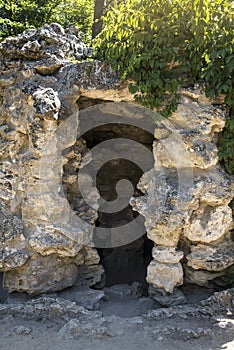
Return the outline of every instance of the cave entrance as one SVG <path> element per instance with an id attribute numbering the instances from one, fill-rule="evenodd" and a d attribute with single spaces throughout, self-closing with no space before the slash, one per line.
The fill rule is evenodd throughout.
<path id="1" fill-rule="evenodd" d="M 148 239 L 146 233 L 144 235 L 128 244 L 112 248 L 98 248 L 100 259 L 105 271 L 105 285 L 108 286 L 125 283 L 130 284 L 136 281 L 142 283 L 143 287 L 147 285 L 146 280 L 147 267 L 152 258 L 152 253 L 153 242 Z M 107 201 L 111 201 L 115 200 L 117 195 L 116 190 L 116 185 L 120 180 L 125 179 L 130 181 L 134 189 L 134 197 L 143 195 L 136 186 L 144 172 L 134 163 L 125 159 L 116 158 L 107 162 L 99 169 L 96 181 L 96 185 L 101 197 Z M 85 139 L 87 147 L 90 149 L 102 142 L 113 138 L 130 139 L 141 143 L 151 151 L 152 151 L 153 136 L 146 131 L 134 126 L 114 124 L 107 125 L 105 124 L 92 129 L 82 136 Z M 95 223 L 97 227 L 114 228 L 112 227 L 122 226 L 131 221 L 140 214 L 134 211 L 129 204 L 123 210 L 113 213 L 103 213 L 101 205 L 99 208 L 98 217 Z M 154 167 L 152 163 L 150 167 Z"/>

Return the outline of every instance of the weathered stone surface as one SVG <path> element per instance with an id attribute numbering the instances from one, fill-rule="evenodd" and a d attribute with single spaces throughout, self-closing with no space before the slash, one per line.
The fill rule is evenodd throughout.
<path id="1" fill-rule="evenodd" d="M 156 160 L 156 164 L 168 168 L 179 168 L 198 167 L 202 169 L 206 169 L 213 166 L 218 163 L 217 149 L 213 141 L 213 132 L 220 132 L 224 126 L 225 122 L 225 115 L 221 110 L 214 107 L 208 101 L 204 102 L 200 93 L 194 90 L 190 95 L 189 91 L 182 92 L 181 99 L 177 109 L 169 119 L 160 123 L 160 129 L 155 131 L 155 136 L 157 140 L 154 144 L 154 155 Z"/>
<path id="2" fill-rule="evenodd" d="M 59 293 L 59 296 L 67 300 L 69 300 L 73 302 L 76 302 L 76 304 L 84 307 L 89 310 L 98 310 L 99 308 L 99 302 L 105 298 L 105 292 L 103 291 L 94 290 L 89 288 L 81 288 L 73 287 Z"/>
<path id="3" fill-rule="evenodd" d="M 32 249 L 44 256 L 57 253 L 61 256 L 68 256 L 72 257 L 77 255 L 81 249 L 81 245 L 74 241 L 61 234 L 61 232 L 56 232 L 56 229 L 53 227 L 47 227 L 44 229 L 41 227 L 37 227 L 37 229 L 31 234 L 29 239 L 29 243 Z"/>
<path id="4" fill-rule="evenodd" d="M 26 240 L 24 236 L 24 229 L 22 221 L 17 217 L 11 214 L 7 209 L 2 206 L 0 206 L 0 259 L 0 271 L 6 271 L 22 265 L 28 260 L 29 256 Z"/>
<path id="5" fill-rule="evenodd" d="M 76 27 L 65 30 L 58 24 L 50 24 L 38 29 L 32 29 L 14 38 L 8 38 L 0 46 L 0 112 L 1 116 L 0 127 L 0 202 L 0 270 L 6 271 L 4 281 L 8 289 L 36 293 L 58 290 L 74 284 L 78 268 L 78 285 L 104 285 L 104 272 L 95 249 L 91 249 L 93 228 L 97 215 L 99 195 L 88 179 L 84 178 L 81 185 L 87 185 L 92 208 L 85 203 L 77 179 L 82 160 L 88 151 L 84 139 L 77 140 L 77 132 L 82 123 L 78 116 L 78 104 L 82 109 L 101 100 L 116 101 L 127 101 L 131 100 L 110 67 L 96 60 L 84 60 L 93 53 L 82 41 Z M 225 113 L 221 106 L 213 105 L 197 88 L 181 90 L 181 98 L 176 112 L 167 120 L 161 120 L 155 127 L 153 148 L 154 162 L 140 180 L 135 196 L 142 195 L 131 200 L 133 208 L 144 216 L 147 235 L 156 245 L 153 251 L 153 260 L 148 268 L 147 281 L 161 292 L 174 293 L 174 288 L 182 283 L 183 272 L 179 262 L 185 253 L 190 269 L 185 269 L 188 278 L 195 283 L 206 284 L 233 263 L 233 250 L 230 232 L 233 226 L 230 204 L 234 196 L 233 178 L 229 177 L 219 166 L 216 147 L 217 133 L 221 132 L 225 124 Z M 98 112 L 114 115 L 124 115 L 142 120 L 142 109 L 132 105 L 132 109 L 123 104 L 101 104 Z M 138 131 L 138 142 L 146 143 L 151 148 L 153 131 L 151 136 Z M 120 144 L 115 149 L 117 155 L 125 146 Z M 110 126 L 105 126 L 105 132 L 111 132 Z M 182 251 L 175 250 L 179 242 Z M 72 123 L 66 123 L 71 115 Z M 138 153 L 134 147 L 131 154 Z"/>
<path id="6" fill-rule="evenodd" d="M 167 307 L 171 306 L 180 305 L 186 303 L 186 299 L 183 293 L 177 288 L 175 288 L 172 294 L 164 292 L 160 292 L 156 290 L 152 287 L 149 287 L 149 293 L 152 298 L 156 301 L 163 306 L 167 306 Z"/>
<path id="7" fill-rule="evenodd" d="M 230 241 L 231 242 L 225 242 L 216 246 L 209 246 L 201 244 L 196 245 L 191 247 L 191 253 L 186 257 L 188 261 L 188 266 L 192 267 L 193 269 L 197 270 L 201 269 L 209 271 L 221 271 L 234 264 L 234 242 Z"/>
<path id="8" fill-rule="evenodd" d="M 100 288 L 104 287 L 105 283 L 105 279 L 104 270 L 102 266 L 103 265 L 83 265 L 78 268 L 77 284 L 83 286 L 83 285 L 92 287 L 93 286 Z"/>
<path id="9" fill-rule="evenodd" d="M 81 336 L 87 335 L 88 336 L 95 336 L 108 335 L 110 336 L 111 334 L 107 327 L 104 326 L 105 320 L 106 319 L 101 318 L 91 323 L 84 322 L 86 323 L 80 321 L 76 319 L 71 320 L 62 327 L 59 331 L 59 336 L 68 339 L 77 339 Z"/>
<path id="10" fill-rule="evenodd" d="M 81 306 L 76 305 L 76 303 L 61 298 L 55 297 L 51 297 L 43 296 L 35 299 L 29 300 L 28 302 L 19 304 L 17 306 L 14 304 L 9 304 L 1 305 L 0 311 L 0 315 L 11 315 L 14 317 L 28 317 L 35 320 L 41 319 L 52 320 L 56 322 L 66 321 L 67 319 L 76 318 L 82 321 L 90 322 L 91 320 L 100 319 L 102 315 L 100 311 L 90 311 Z"/>
<path id="11" fill-rule="evenodd" d="M 211 104 L 210 102 L 201 91 L 199 87 L 197 89 L 196 87 L 189 90 L 181 91 L 181 99 L 177 109 L 170 118 L 169 120 L 173 120 L 173 124 L 175 124 L 177 128 L 181 129 L 192 130 L 197 130 L 203 135 L 209 135 L 213 133 L 222 131 L 225 124 L 225 116 L 224 111 L 216 106 Z"/>
<path id="12" fill-rule="evenodd" d="M 9 37 L 1 46 L 0 52 L 3 54 L 6 60 L 4 64 L 9 65 L 20 59 L 28 61 L 34 61 L 41 62 L 36 64 L 40 67 L 44 64 L 48 66 L 54 65 L 65 61 L 69 55 L 72 59 L 80 59 L 88 56 L 88 49 L 87 49 L 79 36 L 78 28 L 73 27 L 66 31 L 58 24 L 55 23 L 50 25 L 45 25 L 41 28 L 37 30 L 35 29 L 30 29 L 21 34 L 16 37 Z M 48 58 L 53 62 L 45 63 Z M 42 71 L 42 72 L 47 74 L 51 71 Z"/>
<path id="13" fill-rule="evenodd" d="M 4 248 L 2 248 L 0 252 L 0 261 L 1 259 L 0 266 L 0 270 L 3 271 L 7 271 L 20 266 L 24 265 L 27 260 L 28 260 L 29 256 L 26 250 L 18 247 L 14 248 L 8 247 Z"/>
<path id="14" fill-rule="evenodd" d="M 163 246 L 176 247 L 186 219 L 187 217 L 187 212 L 181 210 L 183 205 L 183 197 L 189 196 L 187 193 L 181 194 L 181 197 L 178 201 L 177 192 L 177 185 L 166 181 L 166 175 L 160 171 L 155 171 L 153 169 L 143 175 L 137 187 L 146 195 L 136 198 L 132 198 L 130 202 L 134 209 L 141 213 L 145 218 L 145 224 L 148 237 L 157 244 Z"/>
<path id="15" fill-rule="evenodd" d="M 147 282 L 155 288 L 157 289 L 164 290 L 169 293 L 173 293 L 174 287 L 179 286 L 183 284 L 183 271 L 182 267 L 180 263 L 167 265 L 169 264 L 167 264 L 159 263 L 153 260 L 150 264 L 147 269 Z"/>
<path id="16" fill-rule="evenodd" d="M 190 217 L 190 225 L 184 228 L 183 232 L 185 237 L 187 237 L 190 241 L 195 242 L 209 243 L 215 241 L 224 236 L 226 232 L 228 232 L 232 229 L 233 225 L 232 212 L 231 208 L 226 205 L 222 206 L 213 207 L 209 206 L 203 207 L 198 208 Z"/>
<path id="17" fill-rule="evenodd" d="M 72 63 L 67 59 L 78 60 L 90 56 L 90 51 L 81 40 L 76 28 L 71 28 L 65 32 L 59 24 L 51 24 L 37 30 L 29 30 L 15 38 L 9 38 L 0 46 L 1 74 L 1 94 L 3 102 L 0 107 L 2 118 L 0 126 L 2 148 L 0 159 L 3 176 L 0 176 L 0 198 L 12 212 L 22 218 L 25 236 L 17 234 L 12 242 L 0 242 L 0 269 L 7 270 L 24 265 L 21 271 L 23 278 L 23 289 L 31 294 L 35 286 L 35 293 L 44 292 L 51 289 L 63 288 L 74 283 L 76 266 L 86 264 L 91 266 L 88 278 L 99 282 L 103 273 L 102 267 L 95 267 L 99 262 L 99 257 L 88 247 L 84 253 L 83 247 L 90 244 L 92 232 L 87 222 L 94 223 L 97 216 L 96 211 L 81 202 L 79 188 L 77 184 L 77 173 L 82 157 L 88 151 L 83 140 L 76 140 L 78 121 L 74 119 L 71 127 L 61 127 L 62 119 L 79 110 L 76 102 L 80 94 L 79 89 L 88 87 L 103 89 L 116 83 L 110 68 L 97 61 L 88 61 Z M 52 266 L 58 266 L 58 283 L 51 277 L 51 268 L 45 266 L 42 279 L 47 279 L 47 283 L 33 281 L 27 285 L 25 277 L 37 268 L 34 256 L 38 257 L 38 270 L 52 258 Z M 64 189 L 78 197 L 78 204 L 71 209 L 69 203 L 61 191 L 61 177 L 64 171 Z M 16 268 L 13 280 L 5 276 L 5 283 L 8 287 L 12 283 L 12 290 L 23 290 L 17 283 L 19 275 Z M 64 273 L 64 280 L 62 281 L 62 265 L 68 266 L 66 258 L 72 258 L 68 274 Z M 62 260 L 57 264 L 51 254 L 56 254 Z M 70 147 L 70 155 L 62 152 Z M 11 235 L 10 225 L 7 234 Z M 42 256 L 46 257 L 44 262 Z M 29 250 L 29 255 L 25 247 Z"/>
<path id="18" fill-rule="evenodd" d="M 42 115 L 46 118 L 50 118 L 51 117 L 57 120 L 58 118 L 58 114 L 61 107 L 61 102 L 59 98 L 58 97 L 58 93 L 56 92 L 51 88 L 40 88 L 33 93 L 34 105 L 36 109 L 37 114 Z"/>
<path id="19" fill-rule="evenodd" d="M 167 224 L 156 224 L 154 229 L 148 231 L 148 237 L 157 244 L 166 246 L 171 247 L 176 247 L 178 243 L 180 235 L 182 231 L 182 227 L 171 231 Z M 183 226 L 181 225 L 177 224 L 179 225 L 177 226 Z"/>
<path id="20" fill-rule="evenodd" d="M 24 233 L 24 229 L 22 221 L 17 217 L 11 214 L 7 209 L 2 206 L 0 208 L 0 219 L 1 223 L 0 230 L 0 235 L 1 243 L 5 245 L 17 238 L 23 241 L 25 240 Z"/>
<path id="21" fill-rule="evenodd" d="M 148 237 L 155 242 L 157 248 L 153 249 L 153 261 L 150 265 L 161 263 L 168 263 L 168 269 L 173 266 L 168 262 L 173 260 L 173 254 L 169 253 L 175 250 L 179 241 L 186 254 L 191 250 L 191 254 L 187 255 L 188 265 L 196 269 L 203 269 L 204 273 L 200 272 L 202 279 L 202 284 L 207 284 L 208 280 L 215 279 L 218 275 L 207 271 L 222 271 L 233 262 L 232 241 L 227 249 L 227 245 L 233 225 L 232 209 L 228 206 L 234 195 L 233 180 L 220 167 L 218 163 L 216 140 L 216 133 L 221 131 L 225 122 L 225 115 L 222 109 L 213 105 L 196 89 L 181 92 L 181 99 L 176 112 L 167 120 L 160 121 L 157 125 L 154 135 L 156 140 L 153 145 L 153 152 L 155 161 L 154 168 L 143 175 L 138 184 L 139 188 L 145 195 L 131 200 L 131 206 L 145 217 L 145 224 Z M 147 278 L 150 284 L 162 274 L 158 271 L 153 272 L 149 265 Z M 207 243 L 196 248 L 192 246 L 192 242 Z M 164 290 L 160 283 L 155 283 L 154 288 Z M 194 275 L 194 278 L 190 276 L 191 281 L 196 281 L 199 285 L 198 276 Z M 185 273 L 190 274 L 189 270 L 185 269 Z M 170 272 L 166 277 L 170 280 Z M 210 244 L 216 244 L 215 248 Z"/>
<path id="22" fill-rule="evenodd" d="M 212 143 L 210 137 L 202 136 L 199 132 L 195 131 L 180 130 L 175 134 L 171 134 L 165 139 L 159 141 L 155 141 L 153 149 L 154 155 L 158 165 L 169 168 L 179 168 L 194 167 L 198 166 L 202 169 L 206 169 L 210 167 L 215 166 L 218 162 L 218 154 L 216 146 Z M 178 143 L 180 143 L 180 147 L 178 147 Z"/>
<path id="23" fill-rule="evenodd" d="M 98 264 L 100 260 L 100 257 L 96 249 L 91 248 L 87 247 L 85 247 L 83 251 L 84 253 L 84 261 L 85 265 L 89 265 L 87 266 Z"/>
<path id="24" fill-rule="evenodd" d="M 213 272 L 202 270 L 195 270 L 191 268 L 187 267 L 186 266 L 185 273 L 186 278 L 185 279 L 187 283 L 189 283 L 200 286 L 205 287 L 209 287 L 210 285 L 210 283 L 208 283 L 218 277 L 222 276 L 224 273 L 223 271 L 219 272 Z"/>
<path id="25" fill-rule="evenodd" d="M 221 205 L 227 205 L 232 200 L 233 196 L 233 191 L 234 185 L 231 177 L 226 174 L 224 170 L 220 168 L 210 169 L 205 172 L 200 172 L 196 170 L 194 178 L 194 185 L 192 191 L 192 195 L 196 200 L 211 206 L 215 207 Z"/>
<path id="26" fill-rule="evenodd" d="M 13 270 L 7 271 L 4 276 L 4 287 L 9 290 L 9 292 L 17 291 L 20 292 L 26 292 L 30 294 L 40 294 L 46 292 L 51 292 L 61 290 L 67 287 L 71 286 L 75 283 L 77 275 L 77 266 L 72 263 L 66 262 L 55 255 L 51 255 L 47 257 L 42 257 L 39 255 L 35 255 L 22 266 Z"/>
<path id="27" fill-rule="evenodd" d="M 158 263 L 174 264 L 178 263 L 183 257 L 183 255 L 184 255 L 182 251 L 178 251 L 174 248 L 168 247 L 159 246 L 155 246 L 152 251 L 152 255 L 155 261 L 160 262 Z"/>

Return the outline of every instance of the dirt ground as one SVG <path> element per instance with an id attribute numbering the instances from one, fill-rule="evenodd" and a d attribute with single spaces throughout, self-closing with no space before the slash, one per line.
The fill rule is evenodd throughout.
<path id="1" fill-rule="evenodd" d="M 39 322 L 27 320 L 12 320 L 3 322 L 0 326 L 1 337 L 0 340 L 0 349 L 5 350 L 23 350 L 27 349 L 34 350 L 79 350 L 83 349 L 88 350 L 94 349 L 99 350 L 118 350 L 122 349 L 135 350 L 141 349 L 154 350 L 176 350 L 174 349 L 186 350 L 190 349 L 197 350 L 218 350 L 225 349 L 229 350 L 234 349 L 234 318 L 231 323 L 219 324 L 211 324 L 205 320 L 191 319 L 193 320 L 184 320 L 175 318 L 172 320 L 163 320 L 159 324 L 152 325 L 151 329 L 147 331 L 142 324 L 135 325 L 134 329 L 130 328 L 125 334 L 113 336 L 104 335 L 100 336 L 81 336 L 76 339 L 68 339 L 58 336 L 59 326 L 49 322 L 43 324 Z M 186 330 L 190 329 L 197 330 L 197 329 L 210 330 L 206 335 L 201 335 L 197 339 L 181 333 L 169 333 L 162 330 L 170 326 Z M 32 330 L 30 334 L 26 335 L 17 335 L 12 330 L 18 326 L 23 326 Z M 153 333 L 159 325 L 162 331 Z"/>
<path id="2" fill-rule="evenodd" d="M 212 301 L 198 307 L 194 304 L 167 308 L 152 308 L 152 301 L 148 298 L 134 298 L 130 296 L 113 295 L 108 299 L 100 302 L 98 311 L 88 311 L 84 321 L 70 316 L 63 318 L 59 302 L 55 300 L 48 312 L 57 316 L 50 319 L 43 317 L 38 317 L 38 311 L 43 309 L 41 301 L 34 305 L 30 304 L 32 315 L 25 314 L 21 311 L 30 307 L 18 300 L 10 305 L 10 312 L 5 312 L 6 305 L 0 304 L 0 350 L 90 350 L 123 350 L 137 350 L 141 349 L 150 350 L 213 350 L 234 349 L 234 317 L 232 305 L 233 299 L 231 298 L 231 308 L 227 307 L 225 311 L 222 307 L 217 313 L 217 305 Z M 69 301 L 69 308 L 73 304 Z M 80 311 L 84 312 L 82 306 Z M 221 300 L 219 296 L 216 300 Z"/>

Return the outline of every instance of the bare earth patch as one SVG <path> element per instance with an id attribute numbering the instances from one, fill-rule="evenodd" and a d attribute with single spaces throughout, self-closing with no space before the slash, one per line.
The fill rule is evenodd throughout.
<path id="1" fill-rule="evenodd" d="M 8 350 L 39 349 L 47 350 L 80 349 L 114 350 L 125 349 L 133 350 L 143 348 L 148 350 L 167 349 L 179 349 L 184 350 L 191 349 L 198 350 L 202 349 L 209 350 L 234 349 L 234 290 L 232 289 L 216 293 L 207 299 L 196 304 L 188 304 L 166 308 L 156 307 L 148 297 L 139 298 L 132 297 L 126 293 L 127 289 L 123 289 L 123 294 L 119 293 L 120 289 L 106 291 L 104 300 L 100 300 L 99 304 L 95 306 L 99 310 L 90 310 L 73 302 L 55 295 L 41 297 L 25 301 L 16 298 L 9 304 L 0 304 L 0 317 L 1 321 L 0 328 L 1 335 L 0 342 L 0 349 Z"/>

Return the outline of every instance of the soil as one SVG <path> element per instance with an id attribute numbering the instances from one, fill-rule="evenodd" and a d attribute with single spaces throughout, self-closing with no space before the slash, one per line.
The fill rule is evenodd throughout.
<path id="1" fill-rule="evenodd" d="M 30 317 L 10 315 L 1 316 L 0 333 L 0 349 L 5 350 L 77 350 L 118 350 L 122 349 L 131 350 L 143 349 L 148 350 L 186 350 L 190 349 L 197 350 L 219 350 L 224 349 L 229 350 L 234 349 L 234 318 L 233 309 L 224 313 L 220 310 L 221 314 L 213 313 L 207 308 L 196 312 L 196 306 L 190 305 L 179 306 L 175 308 L 160 308 L 149 298 L 132 296 L 124 292 L 128 289 L 123 287 L 123 293 L 119 293 L 121 286 L 116 290 L 106 289 L 107 298 L 99 303 L 99 309 L 102 313 L 105 325 L 111 325 L 108 332 L 95 332 L 95 322 L 87 332 L 77 334 L 66 332 L 60 333 L 65 322 L 60 321 Z M 191 303 L 209 297 L 210 291 L 197 288 L 184 290 Z M 21 296 L 12 301 L 16 309 L 26 296 Z"/>

